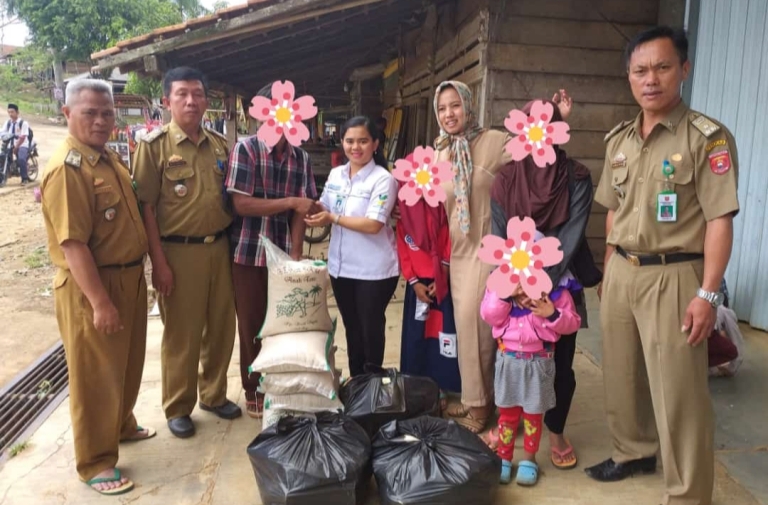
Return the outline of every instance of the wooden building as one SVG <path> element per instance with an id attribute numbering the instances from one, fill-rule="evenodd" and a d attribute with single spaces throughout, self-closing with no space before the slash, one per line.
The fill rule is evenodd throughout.
<path id="1" fill-rule="evenodd" d="M 455 79 L 471 85 L 482 126 L 502 129 L 506 113 L 533 98 L 551 97 L 559 88 L 566 88 L 576 101 L 571 121 L 572 137 L 564 148 L 591 168 L 595 185 L 599 179 L 603 164 L 605 133 L 621 120 L 632 118 L 637 112 L 626 78 L 621 52 L 629 38 L 642 29 L 660 23 L 683 26 L 686 0 L 357 0 L 251 0 L 246 4 L 131 39 L 93 55 L 99 70 L 118 66 L 122 72 L 133 71 L 158 75 L 172 66 L 187 65 L 198 67 L 210 77 L 213 87 L 232 102 L 239 97 L 246 103 L 264 85 L 277 79 L 294 81 L 298 94 L 312 94 L 320 108 L 348 107 L 351 113 L 387 114 L 396 128 L 389 132 L 393 158 L 408 152 L 418 145 L 431 144 L 439 129 L 431 106 L 435 87 L 442 80 Z M 604 209 L 595 206 L 587 235 L 598 262 L 604 257 Z"/>

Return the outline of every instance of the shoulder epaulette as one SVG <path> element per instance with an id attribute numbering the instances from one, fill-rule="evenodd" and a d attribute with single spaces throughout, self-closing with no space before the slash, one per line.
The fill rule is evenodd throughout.
<path id="1" fill-rule="evenodd" d="M 633 120 L 626 120 L 628 121 L 623 121 L 617 125 L 610 131 L 606 134 L 604 138 L 604 142 L 607 142 L 613 137 L 628 126 L 634 122 Z"/>
<path id="2" fill-rule="evenodd" d="M 221 133 L 211 128 L 205 127 L 204 126 L 205 131 L 214 135 L 225 141 L 227 141 L 227 137 Z"/>
<path id="3" fill-rule="evenodd" d="M 147 135 L 142 138 L 141 140 L 148 143 L 151 143 L 168 131 L 167 124 L 161 128 L 157 128 L 155 129 Z"/>
<path id="4" fill-rule="evenodd" d="M 701 133 L 707 138 L 708 138 L 715 133 L 721 129 L 720 126 L 715 123 L 711 120 L 705 116 L 697 113 L 692 113 L 689 118 L 692 125 Z"/>
<path id="5" fill-rule="evenodd" d="M 65 165 L 75 168 L 80 168 L 82 161 L 82 154 L 78 151 L 74 149 L 70 149 L 64 161 Z"/>

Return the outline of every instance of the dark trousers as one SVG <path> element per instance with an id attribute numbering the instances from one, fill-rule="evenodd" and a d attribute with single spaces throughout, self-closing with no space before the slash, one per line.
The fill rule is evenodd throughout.
<path id="1" fill-rule="evenodd" d="M 266 316 L 268 272 L 266 267 L 247 266 L 233 263 L 232 270 L 240 347 L 240 368 L 242 384 L 247 401 L 255 401 L 256 391 L 259 385 L 260 374 L 256 372 L 249 373 L 248 369 L 261 350 L 261 340 L 257 338 Z"/>
<path id="2" fill-rule="evenodd" d="M 369 363 L 379 366 L 383 363 L 385 344 L 385 328 L 386 322 L 385 311 L 397 286 L 398 277 L 372 281 L 346 278 L 337 278 L 331 277 L 331 283 L 338 308 L 345 326 L 350 372 L 351 376 L 362 375 L 364 371 L 365 364 Z"/>
<path id="3" fill-rule="evenodd" d="M 556 406 L 547 412 L 544 418 L 545 423 L 550 432 L 559 435 L 563 433 L 576 387 L 575 374 L 573 370 L 573 364 L 575 353 L 577 332 L 569 335 L 563 335 L 555 345 L 555 352 L 554 356 L 556 372 L 555 377 L 555 384 Z"/>

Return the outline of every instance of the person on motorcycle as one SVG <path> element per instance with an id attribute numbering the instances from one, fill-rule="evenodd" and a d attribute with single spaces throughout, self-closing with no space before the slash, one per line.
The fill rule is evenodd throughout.
<path id="1" fill-rule="evenodd" d="M 29 154 L 29 127 L 28 123 L 19 117 L 19 109 L 16 104 L 10 103 L 6 109 L 10 118 L 5 124 L 1 134 L 10 133 L 16 136 L 13 152 L 17 159 L 17 163 L 20 173 L 22 185 L 26 185 L 29 181 L 27 169 L 27 162 Z"/>

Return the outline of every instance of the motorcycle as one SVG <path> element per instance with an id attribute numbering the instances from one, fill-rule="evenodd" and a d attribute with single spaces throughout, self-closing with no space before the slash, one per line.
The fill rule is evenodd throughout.
<path id="1" fill-rule="evenodd" d="M 16 158 L 13 153 L 14 141 L 19 137 L 10 133 L 5 133 L 0 138 L 0 187 L 6 186 L 9 177 L 20 177 L 21 175 Z M 39 170 L 38 165 L 38 156 L 37 143 L 33 140 L 30 147 L 27 162 L 28 181 L 32 181 L 37 178 Z"/>

